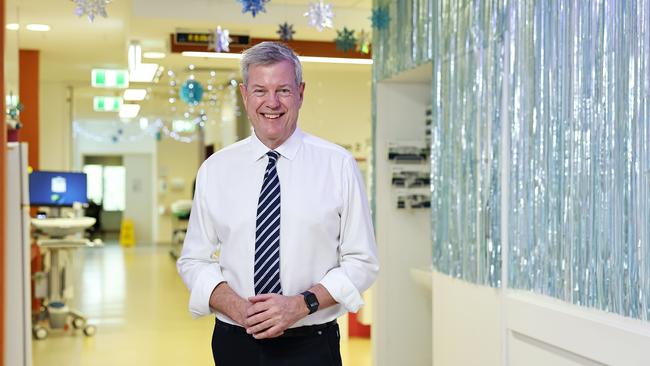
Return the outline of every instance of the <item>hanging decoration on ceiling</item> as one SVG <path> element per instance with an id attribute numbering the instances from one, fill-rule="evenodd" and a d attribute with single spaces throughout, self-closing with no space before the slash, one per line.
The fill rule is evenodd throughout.
<path id="1" fill-rule="evenodd" d="M 293 34 L 295 34 L 295 32 L 293 29 L 293 25 L 291 25 L 286 22 L 284 23 L 279 25 L 279 28 L 277 32 L 276 32 L 279 36 L 282 41 L 289 41 L 293 40 Z"/>
<path id="2" fill-rule="evenodd" d="M 220 28 L 222 26 L 218 26 L 214 31 L 210 40 L 209 48 L 217 52 L 229 52 L 229 45 L 231 40 L 229 36 L 229 30 Z"/>
<path id="3" fill-rule="evenodd" d="M 308 19 L 308 24 L 312 27 L 316 28 L 318 31 L 322 31 L 326 28 L 333 28 L 333 21 L 334 13 L 331 4 L 326 4 L 321 0 L 316 3 L 310 3 L 308 11 L 304 14 Z"/>
<path id="4" fill-rule="evenodd" d="M 203 94 L 203 88 L 201 84 L 197 81 L 193 79 L 187 79 L 181 86 L 179 94 L 181 100 L 186 103 L 190 105 L 197 105 L 201 101 Z"/>
<path id="5" fill-rule="evenodd" d="M 372 29 L 382 30 L 387 29 L 390 22 L 390 18 L 388 6 L 380 6 L 373 9 L 370 19 L 372 23 Z"/>
<path id="6" fill-rule="evenodd" d="M 86 14 L 90 22 L 94 22 L 95 17 L 99 15 L 107 19 L 108 13 L 107 15 L 106 6 L 113 0 L 72 0 L 76 6 L 74 11 L 77 16 L 80 17 Z"/>
<path id="7" fill-rule="evenodd" d="M 265 5 L 265 3 L 269 2 L 271 0 L 238 0 L 242 5 L 242 13 L 251 12 L 252 16 L 255 17 L 258 12 L 266 12 Z"/>
<path id="8" fill-rule="evenodd" d="M 359 33 L 356 40 L 355 50 L 360 53 L 367 54 L 370 52 L 370 34 L 366 32 L 362 29 Z"/>
<path id="9" fill-rule="evenodd" d="M 337 30 L 337 36 L 335 40 L 336 45 L 336 49 L 345 52 L 347 52 L 355 48 L 357 41 L 354 35 L 354 30 L 350 30 L 346 27 L 344 27 L 343 30 Z"/>

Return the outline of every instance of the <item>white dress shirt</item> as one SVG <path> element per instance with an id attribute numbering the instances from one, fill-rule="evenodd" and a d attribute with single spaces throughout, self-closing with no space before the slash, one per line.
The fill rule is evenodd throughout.
<path id="1" fill-rule="evenodd" d="M 318 283 L 323 285 L 338 304 L 318 311 L 302 319 L 292 326 L 319 324 L 335 319 L 347 311 L 356 312 L 364 305 L 361 295 L 374 281 L 379 268 L 374 235 L 363 181 L 353 156 L 343 148 L 296 129 L 290 138 L 275 150 L 281 155 L 277 163 L 281 192 L 280 257 L 280 275 L 283 294 L 288 296 L 297 295 Z M 242 298 L 254 297 L 254 260 L 257 205 L 267 161 L 268 148 L 254 135 L 227 147 L 214 154 L 202 164 L 198 172 L 194 200 L 181 256 L 177 263 L 178 270 L 191 293 L 188 307 L 194 318 L 215 312 L 209 305 L 210 294 L 218 284 L 225 281 Z M 223 313 L 217 313 L 218 319 L 233 324 L 237 324 Z"/>

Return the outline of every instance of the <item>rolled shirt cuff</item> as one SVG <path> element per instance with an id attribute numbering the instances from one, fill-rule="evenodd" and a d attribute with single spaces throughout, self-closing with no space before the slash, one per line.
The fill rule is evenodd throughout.
<path id="1" fill-rule="evenodd" d="M 347 276 L 342 268 L 338 267 L 328 272 L 320 282 L 328 291 L 335 301 L 345 307 L 347 311 L 355 313 L 364 305 L 364 302 L 359 291 Z"/>
<path id="2" fill-rule="evenodd" d="M 225 281 L 218 265 L 209 265 L 202 270 L 190 292 L 189 311 L 194 319 L 210 314 L 214 312 L 210 307 L 209 303 L 210 297 L 215 287 L 220 283 Z"/>

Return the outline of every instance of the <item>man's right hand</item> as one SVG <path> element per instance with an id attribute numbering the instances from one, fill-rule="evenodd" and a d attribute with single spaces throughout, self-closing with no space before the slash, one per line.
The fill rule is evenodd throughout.
<path id="1" fill-rule="evenodd" d="M 209 300 L 209 304 L 211 308 L 230 317 L 234 321 L 243 327 L 245 327 L 244 322 L 247 317 L 248 309 L 252 304 L 252 303 L 236 294 L 229 286 L 226 282 L 221 282 L 213 290 Z"/>

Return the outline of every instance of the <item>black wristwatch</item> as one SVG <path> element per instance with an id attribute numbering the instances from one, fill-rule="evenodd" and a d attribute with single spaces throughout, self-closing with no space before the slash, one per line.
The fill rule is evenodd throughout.
<path id="1" fill-rule="evenodd" d="M 309 310 L 309 314 L 313 314 L 314 313 L 318 310 L 319 304 L 318 300 L 315 294 L 309 291 L 306 291 L 302 293 L 302 294 L 307 307 Z"/>

